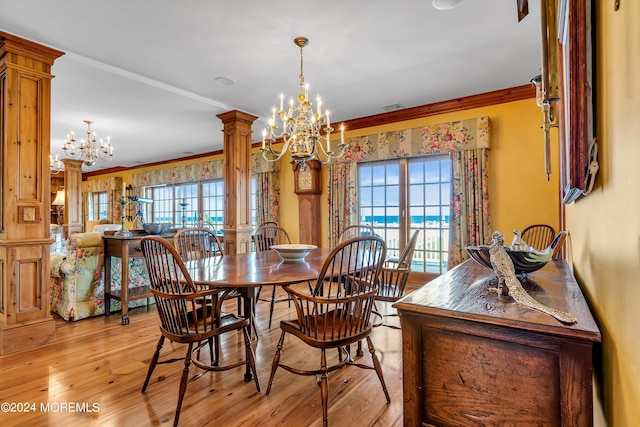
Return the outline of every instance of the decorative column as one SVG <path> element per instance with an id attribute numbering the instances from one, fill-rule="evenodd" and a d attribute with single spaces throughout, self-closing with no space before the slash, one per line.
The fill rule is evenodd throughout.
<path id="1" fill-rule="evenodd" d="M 50 235 L 50 175 L 49 164 L 50 142 L 50 111 L 51 67 L 56 59 L 65 53 L 20 38 L 0 31 L 0 150 L 0 356 L 45 345 L 55 341 L 55 324 L 50 312 L 49 284 L 50 246 L 54 242 Z"/>
<path id="2" fill-rule="evenodd" d="M 238 110 L 234 110 L 216 116 L 224 123 L 224 172 L 223 176 L 225 196 L 224 215 L 224 241 L 225 253 L 230 254 L 249 252 L 251 247 L 251 237 L 252 227 L 250 223 L 251 212 L 250 197 L 250 187 L 251 169 L 250 160 L 252 124 L 258 117 Z"/>
<path id="3" fill-rule="evenodd" d="M 62 160 L 64 167 L 65 204 L 64 208 L 63 223 L 64 234 L 67 238 L 73 233 L 82 232 L 83 228 L 82 201 L 82 160 L 68 159 L 66 158 Z"/>

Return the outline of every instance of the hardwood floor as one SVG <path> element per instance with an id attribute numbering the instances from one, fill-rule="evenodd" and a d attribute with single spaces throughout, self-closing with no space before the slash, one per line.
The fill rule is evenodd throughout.
<path id="1" fill-rule="evenodd" d="M 159 334 L 155 306 L 130 310 L 131 324 L 121 326 L 119 313 L 68 323 L 56 317 L 56 343 L 37 349 L 0 357 L 0 403 L 14 403 L 11 408 L 21 413 L 8 412 L 4 404 L 0 413 L 0 425 L 46 426 L 51 425 L 79 426 L 172 425 L 177 399 L 179 379 L 184 364 L 179 362 L 157 366 L 145 394 L 140 392 Z M 220 373 L 207 373 L 188 385 L 180 419 L 182 426 L 322 426 L 320 392 L 314 378 L 294 375 L 282 369 L 277 371 L 270 395 L 266 395 L 272 360 L 280 334 L 279 321 L 295 314 L 285 302 L 276 304 L 272 328 L 268 330 L 268 304 L 260 302 L 257 308 L 258 339 L 253 341 L 261 389 L 257 394 L 254 382 L 243 382 L 244 367 Z M 350 366 L 330 374 L 329 397 L 329 423 L 333 426 L 402 426 L 402 392 L 401 331 L 381 326 L 374 329 L 372 336 L 392 401 L 388 406 L 375 372 Z M 287 336 L 281 362 L 316 368 L 320 362 L 319 351 L 310 348 L 294 337 Z M 224 357 L 236 358 L 242 349 L 241 333 L 233 333 L 223 341 Z M 161 358 L 170 357 L 183 358 L 187 347 L 166 341 Z M 380 312 L 390 313 L 396 311 L 388 304 L 378 303 Z M 385 321 L 399 325 L 398 317 L 386 317 Z M 364 362 L 371 364 L 369 353 L 365 351 Z M 201 372 L 192 364 L 190 373 Z M 229 302 L 229 308 L 235 308 L 235 300 Z M 84 404 L 88 410 L 80 411 Z"/>

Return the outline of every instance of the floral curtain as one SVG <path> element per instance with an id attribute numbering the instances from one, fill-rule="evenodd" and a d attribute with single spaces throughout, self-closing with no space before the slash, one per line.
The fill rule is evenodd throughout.
<path id="1" fill-rule="evenodd" d="M 452 205 L 452 211 L 457 209 L 457 214 L 450 225 L 457 230 L 451 233 L 449 260 L 450 267 L 467 257 L 463 246 L 485 243 L 490 228 L 488 204 L 487 162 L 489 145 L 489 117 L 477 118 L 367 135 L 351 138 L 343 159 L 329 168 L 330 177 L 328 193 L 329 201 L 329 241 L 333 246 L 337 231 L 354 222 L 357 215 L 357 198 L 355 194 L 356 164 L 360 162 L 433 154 L 451 153 L 453 168 L 466 173 L 457 172 L 460 179 L 452 178 L 452 198 L 457 203 Z M 461 231 L 467 228 L 473 228 L 469 233 Z M 459 153 L 468 151 L 472 153 L 463 155 Z"/>
<path id="2" fill-rule="evenodd" d="M 328 168 L 329 179 L 328 192 L 328 199 L 329 243 L 330 247 L 334 247 L 338 242 L 338 237 L 343 229 L 348 226 L 357 222 L 357 207 L 356 180 L 357 169 L 355 162 L 349 162 L 344 161 L 330 164 Z"/>
<path id="3" fill-rule="evenodd" d="M 278 223 L 279 215 L 280 181 L 280 166 L 279 162 L 267 162 L 263 157 L 261 153 L 257 153 L 251 155 L 251 168 L 256 180 L 256 217 L 257 224 L 261 224 L 265 222 L 274 222 Z"/>
<path id="4" fill-rule="evenodd" d="M 122 187 L 122 177 L 112 177 L 110 178 L 86 181 L 82 181 L 83 211 L 83 223 L 86 224 L 89 219 L 88 217 L 89 207 L 89 199 L 94 192 L 107 192 L 108 201 L 107 206 L 107 219 L 109 223 L 120 223 L 122 218 L 122 205 L 116 202 L 123 196 Z"/>
<path id="5" fill-rule="evenodd" d="M 491 230 L 489 210 L 488 177 L 488 149 L 484 148 L 476 150 L 459 151 L 451 153 L 452 161 L 452 183 L 449 252 L 448 269 L 459 264 L 468 257 L 464 248 L 468 246 L 474 246 L 484 244 L 489 241 Z"/>

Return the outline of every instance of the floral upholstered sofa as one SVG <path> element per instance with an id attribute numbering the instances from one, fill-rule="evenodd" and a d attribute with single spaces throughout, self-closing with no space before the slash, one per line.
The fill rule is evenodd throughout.
<path id="1" fill-rule="evenodd" d="M 104 246 L 101 232 L 88 232 L 73 234 L 68 241 L 66 254 L 51 253 L 50 279 L 51 291 L 51 311 L 56 313 L 66 320 L 78 320 L 89 317 L 104 314 Z M 144 258 L 136 257 L 129 260 L 129 288 L 149 285 L 148 275 Z M 121 258 L 112 258 L 111 269 L 112 289 L 119 289 L 121 281 Z M 146 299 L 129 301 L 129 308 L 148 304 Z M 111 300 L 111 311 L 120 311 L 120 301 Z"/>

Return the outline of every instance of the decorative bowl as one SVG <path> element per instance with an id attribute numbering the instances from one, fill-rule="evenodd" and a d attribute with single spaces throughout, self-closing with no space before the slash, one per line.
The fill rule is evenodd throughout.
<path id="1" fill-rule="evenodd" d="M 307 255 L 310 251 L 317 248 L 317 245 L 301 244 L 282 244 L 278 245 L 273 245 L 269 248 L 275 250 L 280 256 L 284 262 L 302 262 Z"/>
<path id="2" fill-rule="evenodd" d="M 537 251 L 533 250 L 525 251 L 514 251 L 505 245 L 505 250 L 512 260 L 514 265 L 516 275 L 525 275 L 538 270 L 545 266 L 552 258 L 553 254 L 553 250 L 548 248 L 544 251 Z M 482 245 L 478 246 L 471 246 L 464 248 L 474 261 L 487 268 L 493 270 L 490 260 L 489 245 Z"/>
<path id="3" fill-rule="evenodd" d="M 153 235 L 161 235 L 165 233 L 171 228 L 172 224 L 167 222 L 168 223 L 144 223 L 143 226 L 144 231 L 148 234 Z"/>

